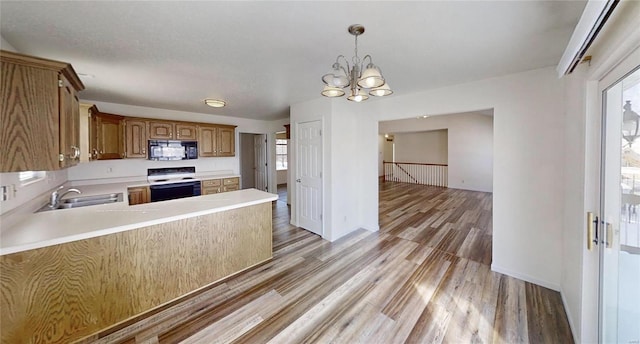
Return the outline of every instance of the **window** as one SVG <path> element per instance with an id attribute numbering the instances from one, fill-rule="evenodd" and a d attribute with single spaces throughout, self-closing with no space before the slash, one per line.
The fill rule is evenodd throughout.
<path id="1" fill-rule="evenodd" d="M 46 177 L 46 172 L 44 171 L 26 171 L 22 172 L 19 172 L 19 179 L 20 183 L 22 186 L 36 182 L 42 180 Z"/>
<path id="2" fill-rule="evenodd" d="M 276 139 L 276 169 L 279 170 L 287 170 L 288 166 L 287 161 L 287 150 L 288 140 L 284 139 Z"/>

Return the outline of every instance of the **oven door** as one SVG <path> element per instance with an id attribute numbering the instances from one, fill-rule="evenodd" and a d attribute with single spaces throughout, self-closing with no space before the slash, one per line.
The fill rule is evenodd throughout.
<path id="1" fill-rule="evenodd" d="M 200 181 L 193 181 L 195 182 L 172 183 L 168 184 L 154 185 L 150 185 L 151 202 L 163 201 L 168 200 L 189 197 L 196 196 L 200 196 Z"/>

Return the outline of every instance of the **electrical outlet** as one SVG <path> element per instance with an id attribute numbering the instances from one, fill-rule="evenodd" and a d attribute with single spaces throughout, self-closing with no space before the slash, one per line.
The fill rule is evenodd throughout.
<path id="1" fill-rule="evenodd" d="M 7 201 L 9 200 L 11 195 L 10 188 L 9 186 L 0 186 L 0 201 Z"/>

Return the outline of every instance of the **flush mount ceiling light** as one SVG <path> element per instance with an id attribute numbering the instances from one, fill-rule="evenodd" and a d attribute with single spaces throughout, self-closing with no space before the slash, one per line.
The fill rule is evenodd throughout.
<path id="1" fill-rule="evenodd" d="M 216 108 L 220 108 L 225 106 L 226 104 L 226 102 L 222 100 L 212 99 L 205 99 L 204 101 L 206 105 Z"/>
<path id="2" fill-rule="evenodd" d="M 323 76 L 322 80 L 326 85 L 321 93 L 325 97 L 340 97 L 346 93 L 341 89 L 349 87 L 350 93 L 347 99 L 351 101 L 359 102 L 368 99 L 369 95 L 374 96 L 386 96 L 392 94 L 393 92 L 382 75 L 380 68 L 373 64 L 371 56 L 367 55 L 362 59 L 359 58 L 358 53 L 357 40 L 359 35 L 363 34 L 365 30 L 364 26 L 357 24 L 349 26 L 348 30 L 351 35 L 355 36 L 355 55 L 352 59 L 353 66 L 351 67 L 348 61 L 343 55 L 339 55 L 332 67 L 331 71 Z M 367 58 L 369 62 L 366 66 L 364 64 Z"/>

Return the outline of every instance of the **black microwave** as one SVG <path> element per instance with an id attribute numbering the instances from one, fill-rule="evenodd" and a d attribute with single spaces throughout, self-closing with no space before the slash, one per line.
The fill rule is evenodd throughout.
<path id="1" fill-rule="evenodd" d="M 197 141 L 162 140 L 148 140 L 148 160 L 183 160 L 198 159 Z"/>

